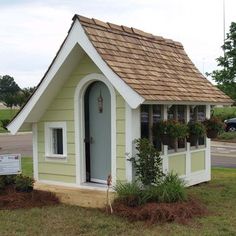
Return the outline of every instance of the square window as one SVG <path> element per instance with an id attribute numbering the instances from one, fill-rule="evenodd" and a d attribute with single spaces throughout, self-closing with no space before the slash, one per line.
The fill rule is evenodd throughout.
<path id="1" fill-rule="evenodd" d="M 67 154 L 67 149 L 66 130 L 66 122 L 49 122 L 45 123 L 45 151 L 46 157 L 51 158 L 49 157 L 56 158 L 66 158 Z"/>

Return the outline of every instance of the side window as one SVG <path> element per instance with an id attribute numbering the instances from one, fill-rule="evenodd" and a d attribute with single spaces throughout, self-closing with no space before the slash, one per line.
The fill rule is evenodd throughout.
<path id="1" fill-rule="evenodd" d="M 162 150 L 162 146 L 160 140 L 156 140 L 156 139 L 152 137 L 152 131 L 153 125 L 154 125 L 159 121 L 163 119 L 163 105 L 141 105 L 141 138 L 146 138 L 153 142 L 154 146 L 160 151 Z"/>
<path id="2" fill-rule="evenodd" d="M 45 153 L 47 158 L 66 158 L 67 156 L 67 148 L 66 129 L 66 122 L 46 122 L 45 125 Z"/>

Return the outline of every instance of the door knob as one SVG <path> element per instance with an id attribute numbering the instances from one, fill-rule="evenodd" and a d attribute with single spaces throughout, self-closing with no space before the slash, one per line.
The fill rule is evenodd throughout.
<path id="1" fill-rule="evenodd" d="M 94 141 L 93 137 L 90 137 L 90 144 L 94 143 Z"/>

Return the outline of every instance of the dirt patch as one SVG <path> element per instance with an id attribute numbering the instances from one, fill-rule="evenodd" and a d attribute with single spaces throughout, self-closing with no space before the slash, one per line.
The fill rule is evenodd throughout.
<path id="1" fill-rule="evenodd" d="M 185 224 L 194 217 L 198 217 L 203 216 L 208 214 L 206 208 L 200 201 L 193 198 L 188 199 L 190 200 L 184 202 L 168 203 L 148 203 L 144 205 L 137 207 L 129 207 L 119 202 L 115 201 L 113 205 L 114 214 L 122 217 L 126 218 L 131 221 L 145 221 L 151 224 L 155 223 L 174 222 Z"/>
<path id="2" fill-rule="evenodd" d="M 31 192 L 17 192 L 12 186 L 8 186 L 0 195 L 0 210 L 7 209 L 12 209 L 27 208 L 40 207 L 59 204 L 59 199 L 53 193 L 45 191 L 38 190 L 34 190 Z"/>

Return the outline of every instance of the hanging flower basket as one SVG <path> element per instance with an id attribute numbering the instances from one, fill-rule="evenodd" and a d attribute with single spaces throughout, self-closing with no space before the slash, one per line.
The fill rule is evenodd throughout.
<path id="1" fill-rule="evenodd" d="M 206 119 L 204 122 L 204 124 L 206 128 L 207 137 L 210 138 L 216 138 L 219 133 L 223 131 L 224 126 L 223 122 L 219 120 L 219 119 L 215 117 L 211 117 L 210 119 Z"/>
<path id="2" fill-rule="evenodd" d="M 218 133 L 218 131 L 216 130 L 207 130 L 207 137 L 211 139 L 213 139 L 217 137 Z"/>
<path id="3" fill-rule="evenodd" d="M 175 139 L 181 138 L 185 139 L 187 134 L 187 125 L 174 120 L 165 120 L 157 123 L 153 128 L 153 136 L 159 138 L 163 144 L 164 145 L 171 145 L 177 140 Z"/>

